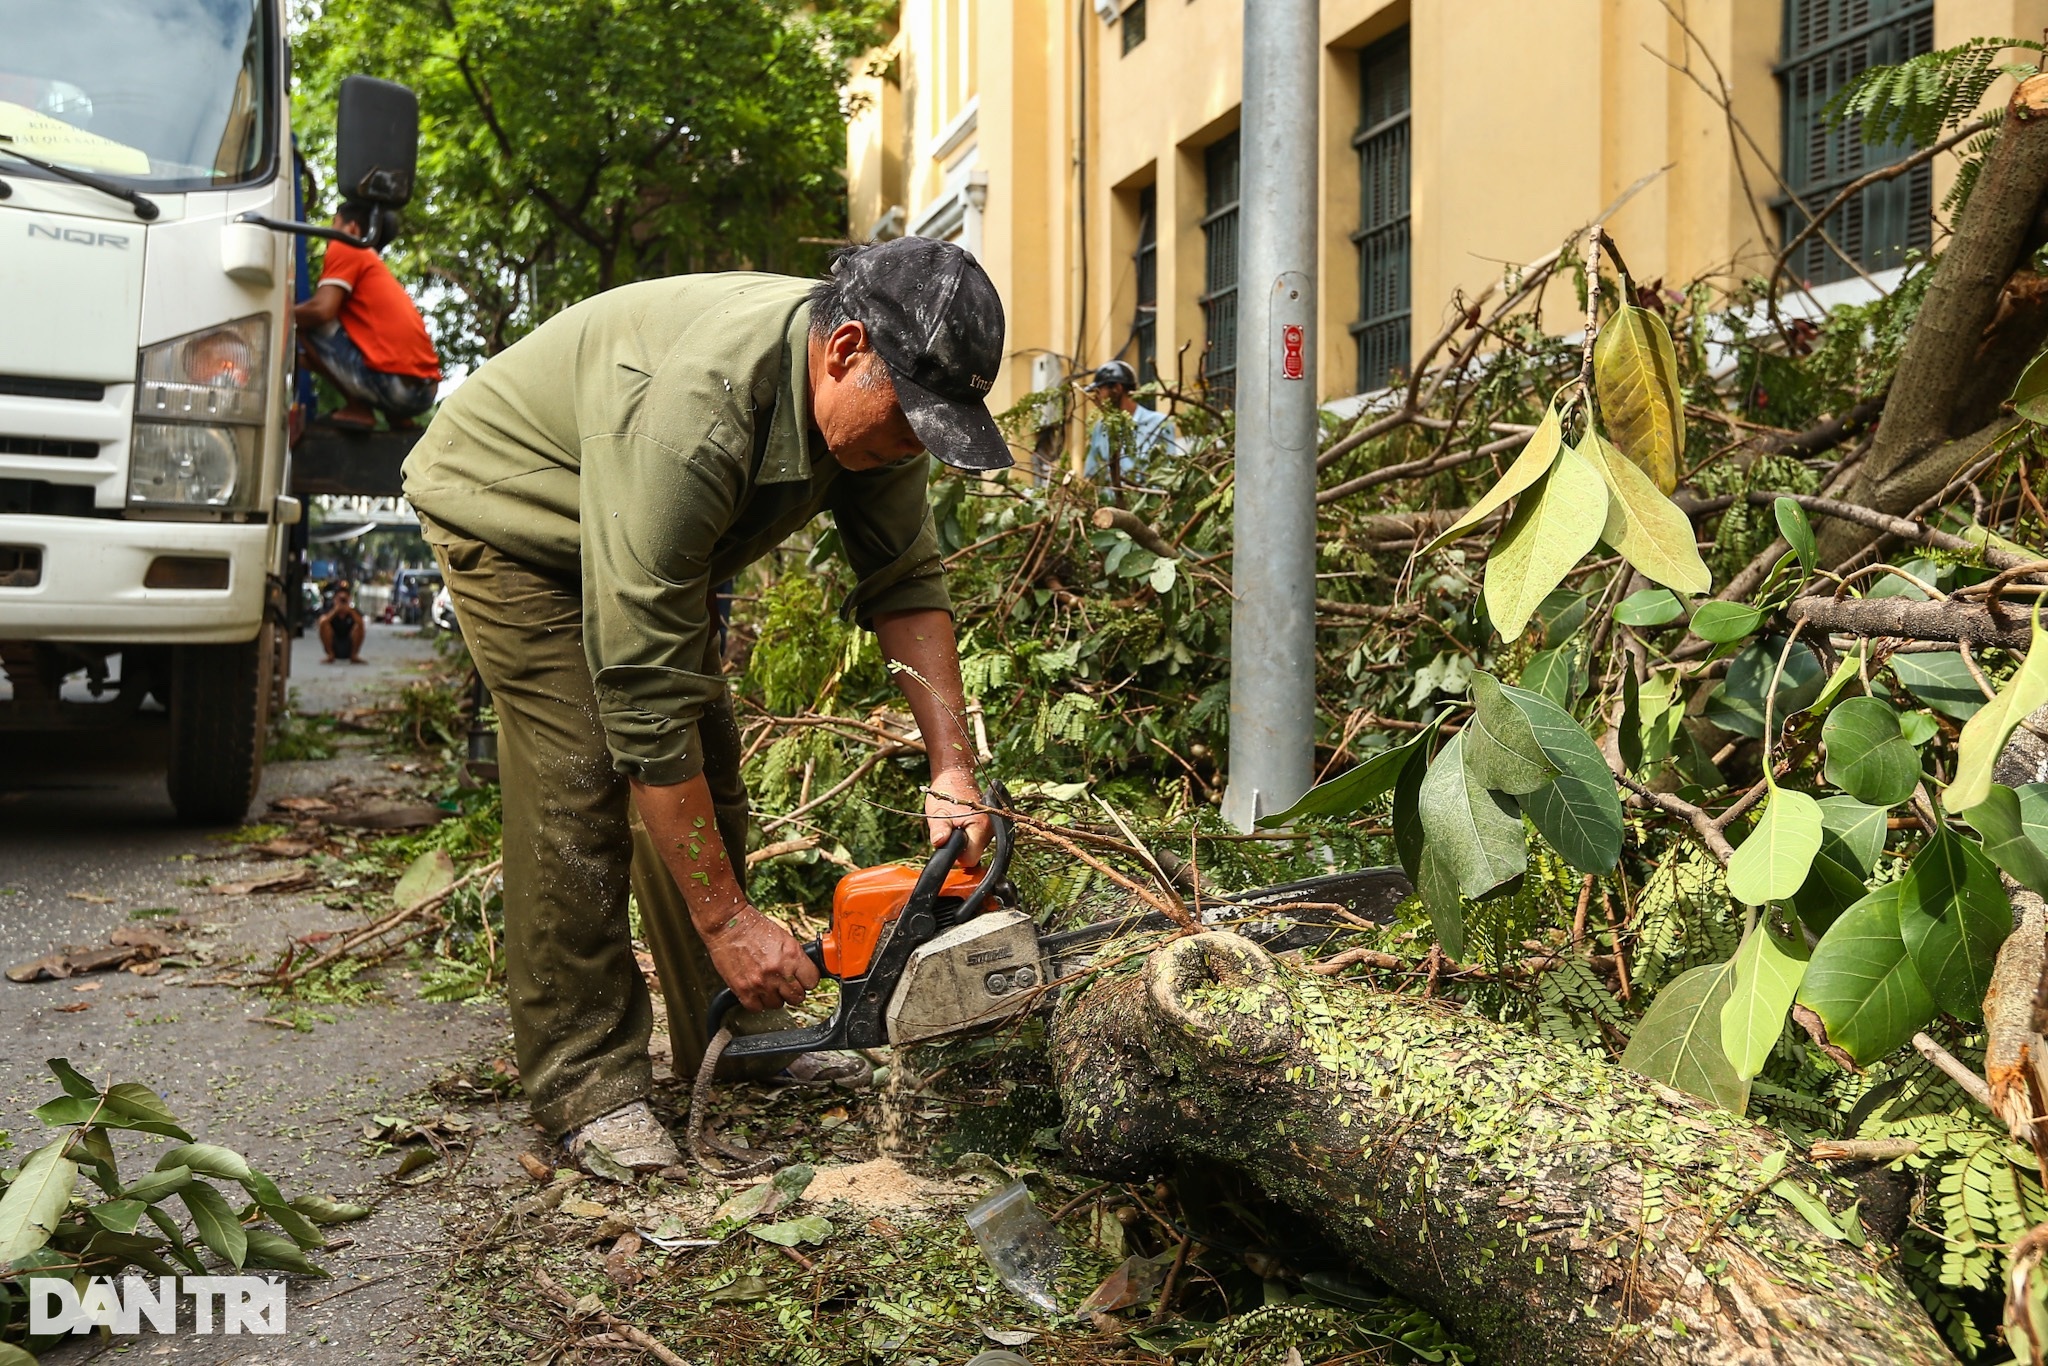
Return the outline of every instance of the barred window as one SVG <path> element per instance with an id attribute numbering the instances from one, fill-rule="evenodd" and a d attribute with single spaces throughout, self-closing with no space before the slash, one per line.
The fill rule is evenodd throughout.
<path id="1" fill-rule="evenodd" d="M 1132 329 L 1136 344 L 1136 373 L 1140 385 L 1152 382 L 1157 376 L 1156 327 L 1157 301 L 1157 185 L 1144 187 L 1139 193 L 1139 232 L 1134 254 L 1136 297 Z"/>
<path id="2" fill-rule="evenodd" d="M 1410 182 L 1410 125 L 1411 91 L 1408 33 L 1405 29 L 1360 51 L 1360 121 L 1352 142 L 1359 154 L 1361 193 L 1359 228 L 1352 236 L 1359 253 L 1360 302 L 1358 319 L 1350 326 L 1358 348 L 1357 387 L 1363 393 L 1391 384 L 1409 366 L 1409 331 L 1411 311 Z"/>
<path id="3" fill-rule="evenodd" d="M 1784 178 L 1797 200 L 1780 200 L 1781 242 L 1788 243 L 1807 225 L 1807 210 L 1820 211 L 1848 182 L 1900 160 L 1911 151 L 1910 144 L 1864 144 L 1856 119 L 1830 130 L 1822 113 L 1830 100 L 1868 67 L 1898 63 L 1933 49 L 1934 0 L 1786 0 L 1783 59 L 1777 68 L 1784 96 Z M 1926 248 L 1932 239 L 1931 168 L 1924 164 L 1900 176 L 1865 188 L 1846 202 L 1794 254 L 1788 264 L 1793 274 L 1815 285 L 1901 265 L 1909 249 Z"/>
<path id="4" fill-rule="evenodd" d="M 1205 291 L 1200 300 L 1205 318 L 1206 346 L 1203 372 L 1206 385 L 1220 405 L 1233 404 L 1237 366 L 1237 341 L 1239 250 L 1239 135 L 1234 131 L 1205 150 L 1206 212 L 1201 224 L 1205 239 Z"/>
<path id="5" fill-rule="evenodd" d="M 1121 35 L 1121 54 L 1127 54 L 1146 40 L 1146 0 L 1132 0 L 1122 12 L 1119 20 Z"/>

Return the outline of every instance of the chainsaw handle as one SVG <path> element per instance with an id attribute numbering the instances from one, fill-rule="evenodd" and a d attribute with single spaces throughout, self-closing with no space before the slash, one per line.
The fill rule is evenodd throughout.
<path id="1" fill-rule="evenodd" d="M 953 924 L 961 924 L 981 913 L 990 896 L 1003 884 L 1011 858 L 1013 839 L 1012 824 L 1006 813 L 1010 797 L 1000 782 L 990 783 L 986 805 L 992 828 L 991 851 L 984 874 L 976 888 L 952 915 Z"/>
<path id="2" fill-rule="evenodd" d="M 738 998 L 730 987 L 723 987 L 712 999 L 706 1013 L 707 1037 L 714 1035 L 723 1027 L 727 1017 L 739 1007 Z M 824 966 L 822 940 L 815 938 L 801 945 L 801 950 L 818 970 L 821 977 L 829 976 Z"/>

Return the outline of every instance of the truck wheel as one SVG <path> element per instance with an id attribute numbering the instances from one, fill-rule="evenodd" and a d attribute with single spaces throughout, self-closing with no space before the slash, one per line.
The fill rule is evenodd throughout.
<path id="1" fill-rule="evenodd" d="M 173 647 L 171 667 L 169 794 L 181 823 L 198 825 L 236 825 L 243 820 L 260 784 L 266 742 L 277 627 L 267 621 L 254 641 L 233 645 L 189 645 Z"/>

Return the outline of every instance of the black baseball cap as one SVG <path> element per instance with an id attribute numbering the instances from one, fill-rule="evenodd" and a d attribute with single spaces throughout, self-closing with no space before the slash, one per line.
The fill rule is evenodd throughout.
<path id="1" fill-rule="evenodd" d="M 833 274 L 843 282 L 846 311 L 865 326 L 870 343 L 890 370 L 901 409 L 928 451 L 949 465 L 968 470 L 997 470 L 1015 463 L 985 402 L 1002 360 L 1005 331 L 1003 307 L 992 281 L 973 256 L 953 243 L 907 236 L 849 252 L 833 263 Z"/>
<path id="2" fill-rule="evenodd" d="M 1137 388 L 1137 377 L 1131 366 L 1122 360 L 1110 360 L 1096 369 L 1088 388 L 1092 390 L 1110 386 L 1119 386 L 1128 390 Z"/>

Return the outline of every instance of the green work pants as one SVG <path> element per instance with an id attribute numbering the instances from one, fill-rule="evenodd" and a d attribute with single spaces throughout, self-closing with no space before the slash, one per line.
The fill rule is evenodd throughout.
<path id="1" fill-rule="evenodd" d="M 677 1076 L 693 1077 L 707 1044 L 703 1015 L 721 980 L 688 914 L 684 897 L 632 811 L 629 784 L 610 761 L 584 650 L 581 585 L 434 526 L 429 529 L 469 651 L 492 696 L 499 723 L 498 752 L 503 799 L 504 907 L 508 999 L 521 1078 L 535 1119 L 556 1136 L 651 1092 L 651 1000 L 632 951 L 628 894 L 635 899 L 667 1004 Z M 700 720 L 700 737 L 720 835 L 744 886 L 748 809 L 740 772 L 741 744 L 729 700 L 723 697 Z M 737 1016 L 737 1032 L 787 1027 L 786 1013 Z M 719 672 L 713 643 L 702 670 Z"/>

